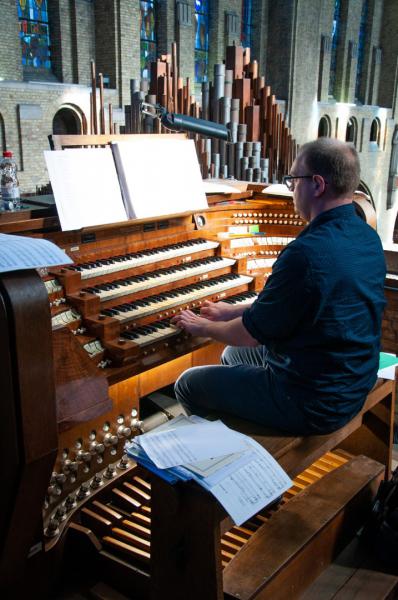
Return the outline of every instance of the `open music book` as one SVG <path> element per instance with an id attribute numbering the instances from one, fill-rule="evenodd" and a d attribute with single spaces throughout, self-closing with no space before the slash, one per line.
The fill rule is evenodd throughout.
<path id="1" fill-rule="evenodd" d="M 44 153 L 58 211 L 62 230 L 68 230 L 124 221 L 137 218 L 145 218 L 189 211 L 201 210 L 208 207 L 193 141 L 163 135 L 126 142 L 113 142 L 112 147 L 67 149 L 60 151 L 48 151 Z"/>

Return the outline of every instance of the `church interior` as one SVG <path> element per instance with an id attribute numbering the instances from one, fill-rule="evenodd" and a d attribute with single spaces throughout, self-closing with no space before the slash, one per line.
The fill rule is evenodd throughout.
<path id="1" fill-rule="evenodd" d="M 53 243 L 69 260 L 38 268 L 4 269 L 0 250 L 0 452 L 3 477 L 0 517 L 0 594 L 5 599 L 106 600 L 359 599 L 398 599 L 398 562 L 379 538 L 365 539 L 380 482 L 391 478 L 397 459 L 396 379 L 379 377 L 359 413 L 339 430 L 323 435 L 294 435 L 229 415 L 212 415 L 265 448 L 287 474 L 293 484 L 239 525 L 208 491 L 191 481 L 170 484 L 133 459 L 125 448 L 135 437 L 165 426 L 182 414 L 172 391 L 174 383 L 187 368 L 218 364 L 225 344 L 173 327 L 173 318 L 185 308 L 198 314 L 204 303 L 221 301 L 234 306 L 254 302 L 266 283 L 279 256 L 307 227 L 283 184 L 303 144 L 324 137 L 352 143 L 359 156 L 362 177 L 353 198 L 356 214 L 379 233 L 387 268 L 384 289 L 386 302 L 381 329 L 381 349 L 386 356 L 398 354 L 398 1 L 383 0 L 0 0 L 0 149 L 14 153 L 22 204 L 19 210 L 0 209 L 0 249 L 8 237 Z M 150 149 L 143 159 L 143 207 L 111 221 L 95 221 L 96 197 L 89 193 L 85 217 L 63 214 L 54 198 L 59 184 L 49 174 L 53 156 L 92 156 L 93 163 L 75 160 L 64 178 L 77 179 L 66 190 L 78 190 L 86 166 L 96 172 L 98 196 L 107 177 L 96 157 L 111 144 L 166 144 L 179 139 L 195 148 L 198 174 L 208 186 L 204 205 L 185 198 L 181 209 L 161 186 L 164 166 L 182 176 L 172 156 L 156 161 Z M 114 180 L 128 190 L 128 171 L 120 168 Z M 156 199 L 157 212 L 147 208 Z"/>

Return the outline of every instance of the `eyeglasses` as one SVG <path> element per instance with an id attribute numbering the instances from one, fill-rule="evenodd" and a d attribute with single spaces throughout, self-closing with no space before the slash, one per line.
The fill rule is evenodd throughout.
<path id="1" fill-rule="evenodd" d="M 287 175 L 283 177 L 283 183 L 285 184 L 289 191 L 294 191 L 295 187 L 295 180 L 298 179 L 303 179 L 308 178 L 312 179 L 313 175 L 307 175 L 297 176 Z"/>

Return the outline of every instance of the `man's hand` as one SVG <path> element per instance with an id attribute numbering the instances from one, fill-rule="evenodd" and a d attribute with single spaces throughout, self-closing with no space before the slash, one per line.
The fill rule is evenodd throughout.
<path id="1" fill-rule="evenodd" d="M 208 324 L 208 320 L 204 318 L 197 315 L 189 310 L 185 310 L 180 313 L 172 318 L 171 322 L 179 328 L 183 329 L 188 332 L 194 336 L 208 336 L 206 325 Z"/>
<path id="2" fill-rule="evenodd" d="M 228 321 L 242 315 L 247 305 L 235 305 L 224 302 L 220 302 L 214 303 L 210 301 L 206 300 L 203 304 L 200 310 L 200 315 L 205 318 L 212 321 Z"/>
<path id="3" fill-rule="evenodd" d="M 256 346 L 260 343 L 251 336 L 244 326 L 241 317 L 234 318 L 227 321 L 213 321 L 197 315 L 190 310 L 186 310 L 172 318 L 172 323 L 178 327 L 188 332 L 194 336 L 205 337 L 210 337 L 225 344 L 236 346 Z"/>

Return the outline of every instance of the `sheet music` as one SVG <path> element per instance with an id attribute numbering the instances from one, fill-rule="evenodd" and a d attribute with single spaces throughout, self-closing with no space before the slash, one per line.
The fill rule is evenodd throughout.
<path id="1" fill-rule="evenodd" d="M 0 272 L 6 272 L 27 269 L 63 265 L 68 264 L 73 262 L 64 251 L 54 244 L 46 240 L 7 234 L 0 234 Z"/>
<path id="2" fill-rule="evenodd" d="M 107 148 L 89 148 L 67 149 L 60 151 L 45 151 L 44 153 L 57 208 L 62 230 L 70 230 L 90 226 L 126 221 L 127 216 L 122 197 L 111 149 Z"/>
<path id="3" fill-rule="evenodd" d="M 240 525 L 259 511 L 279 498 L 285 491 L 291 487 L 292 482 L 288 476 L 273 457 L 255 442 L 252 440 L 248 440 L 254 453 L 252 459 L 248 463 L 229 475 L 217 484 L 211 486 L 201 482 L 219 501 L 237 525 Z"/>
<path id="4" fill-rule="evenodd" d="M 181 212 L 201 210 L 208 207 L 195 148 L 193 140 L 176 139 L 171 135 L 113 143 L 112 148 L 127 212 L 130 218 L 145 218 Z"/>
<path id="5" fill-rule="evenodd" d="M 246 450 L 246 444 L 240 435 L 226 427 L 221 421 L 215 421 L 181 427 L 140 436 L 136 438 L 138 442 L 158 468 L 168 468 L 180 465 L 186 465 L 207 459 L 231 454 Z"/>
<path id="6" fill-rule="evenodd" d="M 254 440 L 227 427 L 221 421 L 211 422 L 193 415 L 189 417 L 180 416 L 154 430 L 135 438 L 127 447 L 127 453 L 144 466 L 170 483 L 175 483 L 179 480 L 186 481 L 192 479 L 215 496 L 235 522 L 239 525 L 277 499 L 292 485 L 292 481 L 272 456 Z M 192 464 L 194 458 L 198 459 Z"/>

